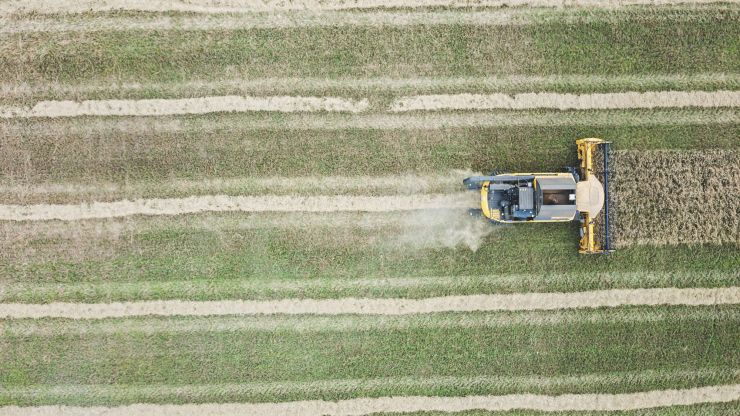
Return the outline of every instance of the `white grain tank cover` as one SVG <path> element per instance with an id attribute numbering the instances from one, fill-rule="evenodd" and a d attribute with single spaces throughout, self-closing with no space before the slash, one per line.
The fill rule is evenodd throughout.
<path id="1" fill-rule="evenodd" d="M 588 180 L 578 182 L 576 189 L 576 204 L 578 212 L 586 212 L 592 217 L 597 215 L 601 210 L 604 204 L 604 190 L 602 185 L 595 175 L 590 175 Z"/>
<path id="2" fill-rule="evenodd" d="M 538 175 L 536 178 L 539 188 L 544 191 L 548 191 L 553 190 L 553 191 L 574 190 L 576 186 L 575 180 L 572 175 L 565 175 L 551 176 Z"/>

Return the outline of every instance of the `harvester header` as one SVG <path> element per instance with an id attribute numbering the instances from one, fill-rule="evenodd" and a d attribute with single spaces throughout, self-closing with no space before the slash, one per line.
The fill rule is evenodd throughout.
<path id="1" fill-rule="evenodd" d="M 580 221 L 580 231 L 579 252 L 584 254 L 605 253 L 611 252 L 609 206 L 609 160 L 610 142 L 595 138 L 576 139 L 577 155 L 580 163 L 578 167 L 569 167 L 559 173 L 502 173 L 494 172 L 487 176 L 477 176 L 466 178 L 463 183 L 468 189 L 480 192 L 480 209 L 471 210 L 471 214 L 484 217 L 495 223 L 524 223 Z"/>

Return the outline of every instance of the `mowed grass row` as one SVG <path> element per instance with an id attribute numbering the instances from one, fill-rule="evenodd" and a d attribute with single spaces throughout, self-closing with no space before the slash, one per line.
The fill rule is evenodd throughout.
<path id="1" fill-rule="evenodd" d="M 453 396 L 476 394 L 595 392 L 625 392 L 738 382 L 736 350 L 739 346 L 737 314 L 730 307 L 694 308 L 635 308 L 636 319 L 611 321 L 615 310 L 576 312 L 584 317 L 541 324 L 519 322 L 468 327 L 461 322 L 488 314 L 451 314 L 429 316 L 431 326 L 403 325 L 393 329 L 394 317 L 383 321 L 387 328 L 346 328 L 335 330 L 300 331 L 287 324 L 275 329 L 242 327 L 218 330 L 219 322 L 232 318 L 177 318 L 172 329 L 189 322 L 193 328 L 184 332 L 169 331 L 166 318 L 145 318 L 98 321 L 95 326 L 73 321 L 8 321 L 0 354 L 0 379 L 6 390 L 0 391 L 4 403 L 104 404 L 129 403 L 138 401 L 173 402 L 280 401 L 317 398 L 331 400 L 353 397 L 422 394 Z M 79 328 L 77 333 L 21 333 L 24 326 L 43 327 Z M 12 393 L 39 386 L 39 397 Z M 275 318 L 255 317 L 241 319 L 241 323 L 254 323 Z M 162 390 L 136 388 L 145 384 L 164 385 Z M 433 321 L 444 318 L 449 326 L 434 328 Z M 500 323 L 508 316 L 517 321 L 516 312 L 500 315 Z M 407 379 L 386 383 L 373 381 L 382 378 Z M 305 324 L 323 317 L 303 317 L 300 321 Z M 146 332 L 149 322 L 162 331 Z M 649 317 L 658 311 L 664 315 L 656 320 Z M 564 381 L 541 379 L 542 374 Z M 68 385 L 57 393 L 52 386 Z M 182 385 L 183 392 L 171 389 Z M 640 321 L 641 312 L 649 318 Z M 105 327 L 103 334 L 94 327 Z M 598 314 L 602 319 L 588 319 Z"/>
<path id="2" fill-rule="evenodd" d="M 738 11 L 721 9 L 695 11 L 706 16 L 698 20 L 644 19 L 634 16 L 618 22 L 549 22 L 541 25 L 523 26 L 421 25 L 405 27 L 310 27 L 278 29 L 217 30 L 205 32 L 175 31 L 153 31 L 8 34 L 0 42 L 0 82 L 58 81 L 79 83 L 101 79 L 141 82 L 179 81 L 196 78 L 215 80 L 237 76 L 250 78 L 292 77 L 455 76 L 489 76 L 495 74 L 593 74 L 606 75 L 672 73 L 733 72 L 737 67 Z M 659 15 L 660 11 L 646 9 L 649 15 Z"/>
<path id="3" fill-rule="evenodd" d="M 577 254 L 578 229 L 573 224 L 547 224 L 536 227 L 497 227 L 469 217 L 464 210 L 446 211 L 424 211 L 396 214 L 259 214 L 208 214 L 61 223 L 5 223 L 0 281 L 5 285 L 2 298 L 5 302 L 48 302 L 58 300 L 96 302 L 145 299 L 207 299 L 370 296 L 377 297 L 410 296 L 417 297 L 459 294 L 540 291 L 573 291 L 627 287 L 707 287 L 735 285 L 738 280 L 736 246 L 689 246 L 637 247 L 625 248 L 607 257 L 584 257 Z M 521 261 L 524 251 L 528 261 Z"/>
<path id="4" fill-rule="evenodd" d="M 614 148 L 633 150 L 735 148 L 737 139 L 733 121 L 674 125 L 652 124 L 633 126 L 594 125 L 577 119 L 591 117 L 591 112 L 571 112 L 533 112 L 531 116 L 546 115 L 554 121 L 571 118 L 573 124 L 548 126 L 527 124 L 510 126 L 425 127 L 423 123 L 402 129 L 358 128 L 353 127 L 292 129 L 279 128 L 281 121 L 293 119 L 282 115 L 216 114 L 194 117 L 118 118 L 86 118 L 48 121 L 42 120 L 6 121 L 7 134 L 0 143 L 0 170 L 4 184 L 80 183 L 84 184 L 145 182 L 127 194 L 113 192 L 107 199 L 192 195 L 192 189 L 148 192 L 146 183 L 185 179 L 257 177 L 415 175 L 447 173 L 454 168 L 488 173 L 493 170 L 536 171 L 561 169 L 576 162 L 575 139 L 582 137 L 601 137 L 614 141 Z M 607 118 L 640 119 L 651 111 L 621 111 L 605 113 Z M 9 203 L 28 203 L 29 195 L 21 189 L 16 192 L 2 192 L 3 200 Z M 519 112 L 493 112 L 474 115 L 482 124 L 489 117 L 518 119 Z M 60 194 L 48 199 L 49 202 L 80 201 L 79 197 Z M 696 118 L 713 120 L 714 111 L 696 111 Z M 253 128 L 254 122 L 263 122 L 267 117 L 275 128 Z"/>

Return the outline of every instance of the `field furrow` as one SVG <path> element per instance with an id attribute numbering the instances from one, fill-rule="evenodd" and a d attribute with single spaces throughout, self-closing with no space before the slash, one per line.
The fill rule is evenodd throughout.
<path id="1" fill-rule="evenodd" d="M 546 170 L 555 171 L 575 162 L 574 136 L 619 137 L 619 148 L 632 150 L 734 148 L 737 138 L 733 126 L 740 118 L 734 109 L 698 110 L 661 110 L 614 112 L 502 113 L 365 115 L 335 118 L 336 113 L 315 117 L 296 114 L 281 115 L 279 121 L 268 115 L 226 114 L 193 117 L 129 118 L 89 118 L 9 120 L 0 123 L 6 135 L 0 143 L 0 172 L 8 186 L 20 185 L 16 194 L 2 196 L 7 203 L 66 203 L 69 199 L 62 195 L 46 200 L 27 201 L 23 188 L 39 183 L 84 182 L 105 189 L 112 181 L 120 186 L 134 182 L 153 184 L 180 179 L 215 179 L 284 176 L 359 176 L 412 175 L 422 178 L 457 169 L 486 173 L 492 170 L 535 171 Z M 150 193 L 121 195 L 129 199 L 191 196 L 183 193 L 160 195 Z"/>

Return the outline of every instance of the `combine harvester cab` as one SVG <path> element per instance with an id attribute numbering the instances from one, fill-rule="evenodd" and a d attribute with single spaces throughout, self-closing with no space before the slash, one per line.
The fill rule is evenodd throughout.
<path id="1" fill-rule="evenodd" d="M 580 165 L 577 169 L 572 167 L 561 173 L 508 173 L 469 177 L 463 181 L 467 189 L 480 192 L 480 209 L 471 210 L 471 215 L 480 215 L 496 223 L 524 223 L 581 221 L 581 231 L 579 252 L 584 254 L 607 253 L 612 251 L 609 234 L 609 203 L 608 178 L 609 142 L 593 138 L 576 140 Z M 600 152 L 603 163 L 603 171 L 597 172 L 592 162 Z M 602 176 L 603 182 L 599 180 L 598 175 Z"/>

